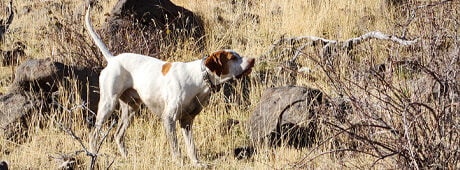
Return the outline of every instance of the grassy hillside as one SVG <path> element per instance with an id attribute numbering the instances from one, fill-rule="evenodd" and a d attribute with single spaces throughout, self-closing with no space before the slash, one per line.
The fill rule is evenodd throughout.
<path id="1" fill-rule="evenodd" d="M 206 48 L 202 51 L 187 48 L 194 42 L 185 42 L 173 51 L 167 51 L 170 61 L 189 61 L 199 59 L 205 54 L 216 50 L 228 48 L 233 49 L 243 55 L 257 58 L 267 52 L 272 44 L 283 36 L 288 37 L 311 35 L 333 40 L 344 40 L 359 36 L 370 31 L 380 31 L 387 34 L 401 36 L 406 33 L 406 39 L 420 39 L 416 45 L 408 47 L 387 41 L 371 40 L 354 47 L 351 51 L 337 51 L 333 58 L 323 59 L 320 47 L 307 47 L 297 60 L 301 66 L 310 68 L 312 72 L 307 75 L 298 73 L 296 85 L 317 88 L 326 93 L 329 98 L 344 96 L 351 99 L 352 113 L 340 127 L 347 128 L 358 127 L 353 131 L 373 141 L 378 141 L 388 147 L 400 149 L 403 154 L 395 154 L 379 159 L 375 155 L 383 156 L 393 152 L 349 133 L 341 133 L 337 123 L 329 120 L 331 114 L 325 111 L 319 118 L 323 123 L 319 127 L 322 138 L 312 148 L 296 149 L 288 147 L 262 148 L 252 158 L 240 160 L 233 158 L 233 149 L 251 144 L 244 124 L 238 125 L 226 135 L 222 135 L 218 125 L 230 118 L 243 121 L 247 120 L 260 99 L 262 92 L 269 87 L 287 85 L 287 81 L 271 81 L 264 83 L 252 81 L 248 106 L 225 103 L 223 93 L 212 95 L 210 104 L 198 116 L 194 125 L 194 136 L 200 159 L 217 169 L 261 169 L 288 168 L 305 163 L 304 168 L 336 169 L 343 168 L 396 168 L 421 166 L 459 168 L 459 105 L 458 101 L 460 74 L 459 48 L 460 2 L 454 1 L 413 10 L 418 6 L 436 2 L 411 0 L 400 6 L 389 5 L 383 0 L 285 0 L 243 1 L 219 0 L 172 0 L 177 4 L 195 12 L 204 19 L 206 32 Z M 83 2 L 71 0 L 15 0 L 13 4 L 17 12 L 9 33 L 1 48 L 9 50 L 14 42 L 21 41 L 27 45 L 26 54 L 31 58 L 44 58 L 49 57 L 67 64 L 101 64 L 103 59 L 89 56 L 76 55 L 89 53 L 92 43 L 83 26 Z M 62 109 L 55 110 L 48 116 L 44 128 L 39 125 L 30 127 L 32 134 L 23 144 L 0 137 L 0 160 L 8 160 L 12 169 L 54 169 L 61 163 L 55 157 L 81 150 L 79 143 L 61 130 L 54 119 L 70 127 L 87 143 L 89 131 L 81 115 L 82 109 L 77 108 L 70 113 Z M 99 167 L 108 167 L 114 159 L 112 169 L 182 169 L 170 160 L 170 151 L 160 119 L 143 109 L 136 117 L 126 133 L 127 158 L 122 158 L 110 134 L 100 152 Z M 262 62 L 259 58 L 252 80 L 256 80 L 256 73 L 268 70 L 276 70 L 282 62 L 292 57 L 292 51 L 284 54 L 282 50 L 296 48 L 306 42 L 297 42 L 291 45 L 280 46 Z M 100 27 L 106 16 L 115 4 L 116 0 L 101 1 L 92 14 L 94 26 Z M 64 107 L 71 108 L 82 104 L 74 93 L 67 93 L 67 89 L 78 88 L 71 85 L 60 89 L 61 94 L 59 101 Z M 11 80 L 14 67 L 0 67 L 0 92 L 4 93 Z M 438 82 L 448 83 L 450 91 L 435 98 L 424 94 L 439 86 Z M 416 61 L 423 66 L 422 71 L 414 72 L 394 63 L 407 60 Z M 368 70 L 381 63 L 393 67 L 386 70 L 382 79 Z M 77 165 L 82 168 L 88 167 L 89 158 L 82 153 L 76 156 Z M 386 121 L 388 129 L 362 126 L 363 122 L 377 124 Z M 184 160 L 189 161 L 185 156 L 182 135 L 178 135 Z M 356 145 L 356 150 L 336 151 Z M 1 1 L 0 9 L 5 9 L 7 2 Z M 437 156 L 429 154 L 446 150 Z M 285 73 L 275 73 L 275 77 L 281 77 Z M 430 162 L 425 166 L 418 162 Z M 0 11 L 2 18 L 7 15 Z M 191 168 L 187 162 L 185 168 Z"/>

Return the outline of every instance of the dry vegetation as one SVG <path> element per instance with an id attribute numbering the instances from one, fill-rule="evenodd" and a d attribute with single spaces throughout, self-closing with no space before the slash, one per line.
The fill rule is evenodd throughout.
<path id="1" fill-rule="evenodd" d="M 288 147 L 262 148 L 250 159 L 237 160 L 233 156 L 233 148 L 250 145 L 244 125 L 238 125 L 223 137 L 216 126 L 230 118 L 246 121 L 259 100 L 262 92 L 269 87 L 285 85 L 287 81 L 269 81 L 265 83 L 252 81 L 248 106 L 223 103 L 223 93 L 214 94 L 210 103 L 197 118 L 194 128 L 194 133 L 200 159 L 218 169 L 263 169 L 296 167 L 333 169 L 346 168 L 444 168 L 455 169 L 460 168 L 460 115 L 459 111 L 460 69 L 459 49 L 460 17 L 460 1 L 454 0 L 434 6 L 415 7 L 435 2 L 409 0 L 399 6 L 386 5 L 383 0 L 289 0 L 243 1 L 220 0 L 173 0 L 177 5 L 181 5 L 203 17 L 206 31 L 206 48 L 202 51 L 192 49 L 193 41 L 176 44 L 182 48 L 161 47 L 170 61 L 188 61 L 197 59 L 214 50 L 225 48 L 231 48 L 246 56 L 256 57 L 265 54 L 273 43 L 283 37 L 311 35 L 334 40 L 346 40 L 375 30 L 408 39 L 419 39 L 413 46 L 405 46 L 388 41 L 371 40 L 356 46 L 350 50 L 335 49 L 329 56 L 324 55 L 321 45 L 305 47 L 296 61 L 304 67 L 310 68 L 313 72 L 298 74 L 296 85 L 321 89 L 330 99 L 341 95 L 348 99 L 352 108 L 346 117 L 338 121 L 336 112 L 326 109 L 318 115 L 321 138 L 312 148 L 296 149 Z M 1 48 L 6 49 L 16 41 L 22 41 L 28 46 L 26 53 L 33 58 L 51 57 L 67 64 L 97 66 L 102 65 L 102 59 L 83 27 L 83 2 L 70 0 L 15 0 L 17 15 Z M 79 107 L 70 111 L 55 109 L 52 114 L 45 116 L 45 123 L 30 127 L 32 134 L 25 142 L 21 143 L 0 138 L 0 160 L 8 160 L 12 169 L 53 169 L 60 164 L 55 158 L 65 155 L 71 155 L 81 148 L 79 143 L 64 132 L 56 122 L 60 122 L 73 130 L 86 143 L 89 131 L 81 114 L 85 110 Z M 111 167 L 117 169 L 147 169 L 156 168 L 181 169 L 170 160 L 169 148 L 159 119 L 144 109 L 134 120 L 127 132 L 126 143 L 129 152 L 127 158 L 121 157 L 110 134 L 100 152 L 99 167 L 107 167 L 114 161 Z M 309 41 L 295 41 L 279 46 L 263 60 L 259 59 L 257 69 L 252 78 L 257 81 L 257 73 L 274 69 L 294 56 L 296 49 Z M 65 108 L 71 108 L 82 104 L 74 94 L 65 91 L 76 88 L 71 84 L 60 88 L 61 94 L 58 100 Z M 100 26 L 116 0 L 102 1 L 93 13 L 95 27 Z M 12 67 L 1 67 L 0 92 L 4 92 L 11 79 Z M 83 154 L 77 154 L 76 159 L 77 165 L 82 168 L 87 167 L 89 158 Z M 375 69 L 377 64 L 386 64 L 384 69 Z M 0 9 L 6 9 L 6 2 L 1 1 Z M 274 73 L 275 77 L 286 75 Z"/>

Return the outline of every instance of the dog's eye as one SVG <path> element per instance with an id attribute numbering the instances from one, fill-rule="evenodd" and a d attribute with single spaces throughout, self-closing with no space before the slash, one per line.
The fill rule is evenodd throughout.
<path id="1" fill-rule="evenodd" d="M 230 59 L 231 60 L 238 60 L 240 58 L 234 55 L 232 55 Z"/>

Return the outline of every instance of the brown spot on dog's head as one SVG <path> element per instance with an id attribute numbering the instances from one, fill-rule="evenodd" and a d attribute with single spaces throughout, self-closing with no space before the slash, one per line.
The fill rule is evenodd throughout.
<path id="1" fill-rule="evenodd" d="M 172 64 L 168 62 L 164 64 L 163 63 L 162 70 L 162 74 L 165 76 L 169 71 L 172 65 Z"/>
<path id="2" fill-rule="evenodd" d="M 219 51 L 215 52 L 205 59 L 205 66 L 217 75 L 220 76 L 220 75 L 224 75 L 229 73 L 229 65 L 227 64 L 229 60 L 237 59 L 237 55 L 236 57 L 232 52 L 224 51 Z"/>

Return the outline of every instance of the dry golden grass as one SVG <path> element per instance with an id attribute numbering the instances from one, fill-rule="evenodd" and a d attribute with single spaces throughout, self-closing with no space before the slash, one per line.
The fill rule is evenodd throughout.
<path id="1" fill-rule="evenodd" d="M 382 0 L 311 0 L 305 1 L 291 0 L 281 1 L 277 0 L 255 1 L 251 5 L 237 1 L 237 6 L 230 4 L 230 0 L 173 0 L 178 5 L 183 6 L 203 17 L 205 24 L 207 46 L 204 53 L 224 48 L 231 48 L 246 56 L 257 57 L 266 52 L 272 43 L 284 35 L 288 37 L 304 35 L 313 35 L 331 39 L 345 40 L 375 30 L 391 34 L 399 34 L 400 30 L 394 25 L 401 20 L 393 18 L 393 9 L 384 9 Z M 252 85 L 250 99 L 251 104 L 247 107 L 235 106 L 229 108 L 223 101 L 223 94 L 214 94 L 210 103 L 198 116 L 194 125 L 194 136 L 200 159 L 216 169 L 281 169 L 290 167 L 310 152 L 309 148 L 298 150 L 287 147 L 271 148 L 262 148 L 251 159 L 237 160 L 233 157 L 233 148 L 250 145 L 249 138 L 244 126 L 240 124 L 230 131 L 228 135 L 222 136 L 217 125 L 231 118 L 246 121 L 258 102 L 263 91 L 274 84 L 264 84 L 256 83 Z M 70 18 L 80 17 L 83 12 L 82 2 L 70 0 L 51 0 L 47 1 L 25 0 L 16 0 L 14 5 L 18 12 L 11 26 L 11 31 L 1 48 L 6 48 L 15 41 L 23 41 L 29 47 L 26 52 L 31 58 L 60 57 L 60 41 L 65 42 L 64 38 L 59 39 L 61 32 L 56 32 L 57 23 L 63 23 Z M 105 168 L 114 159 L 113 169 L 183 169 L 170 161 L 170 152 L 160 120 L 146 110 L 142 110 L 136 117 L 126 133 L 127 158 L 121 157 L 110 134 L 100 152 L 104 155 L 98 158 L 99 168 Z M 19 144 L 0 137 L 0 160 L 8 160 L 12 169 L 55 169 L 59 164 L 49 156 L 57 156 L 61 153 L 70 153 L 81 149 L 78 142 L 62 131 L 56 123 L 49 121 L 45 128 L 31 127 L 32 135 L 26 142 Z M 308 163 L 307 168 L 318 169 L 366 168 L 372 164 L 375 158 L 361 154 L 346 152 L 344 156 L 328 154 L 317 158 Z M 86 143 L 89 131 L 80 115 L 82 110 L 75 110 L 72 115 L 58 108 L 48 118 L 62 120 L 76 132 Z M 317 73 L 318 80 L 313 82 L 300 76 L 297 85 L 318 88 L 331 95 L 336 95 L 327 82 L 324 74 Z M 94 26 L 99 27 L 104 20 L 104 14 L 109 13 L 117 0 L 102 1 L 93 13 Z M 176 54 L 169 60 L 186 61 L 198 59 L 204 55 L 196 51 L 178 50 L 169 53 Z M 389 42 L 382 45 L 363 45 L 374 47 L 376 57 L 372 63 L 378 63 L 385 61 Z M 0 77 L 0 92 L 6 92 L 6 82 L 11 75 L 10 67 L 2 67 Z M 374 168 L 397 168 L 395 159 L 387 159 L 377 163 Z M 258 24 L 250 20 L 242 21 L 240 26 L 235 26 L 245 12 L 260 16 Z M 78 168 L 87 168 L 90 159 L 82 153 L 77 156 Z M 60 96 L 60 102 L 68 108 L 82 104 L 68 102 L 71 94 Z M 318 69 L 314 62 L 301 59 L 300 63 L 304 66 Z M 81 21 L 81 25 L 74 25 L 75 31 L 87 36 Z M 356 60 L 366 60 L 367 55 L 357 56 Z M 224 24 L 217 20 L 218 14 L 225 19 Z M 263 63 L 269 68 L 277 63 Z M 27 8 L 31 8 L 31 13 L 22 13 Z M 183 151 L 182 135 L 178 136 Z M 5 8 L 4 0 L 0 4 L 1 9 Z M 59 59 L 67 61 L 72 65 L 72 59 Z M 193 168 L 186 162 L 185 169 Z M 320 154 L 322 150 L 316 150 L 313 154 Z M 188 163 L 188 159 L 182 151 L 184 159 Z M 72 37 L 76 38 L 84 38 L 89 41 L 88 37 Z M 65 94 L 66 89 L 59 89 Z M 0 12 L 0 16 L 7 15 Z M 264 69 L 263 65 L 257 69 Z"/>

